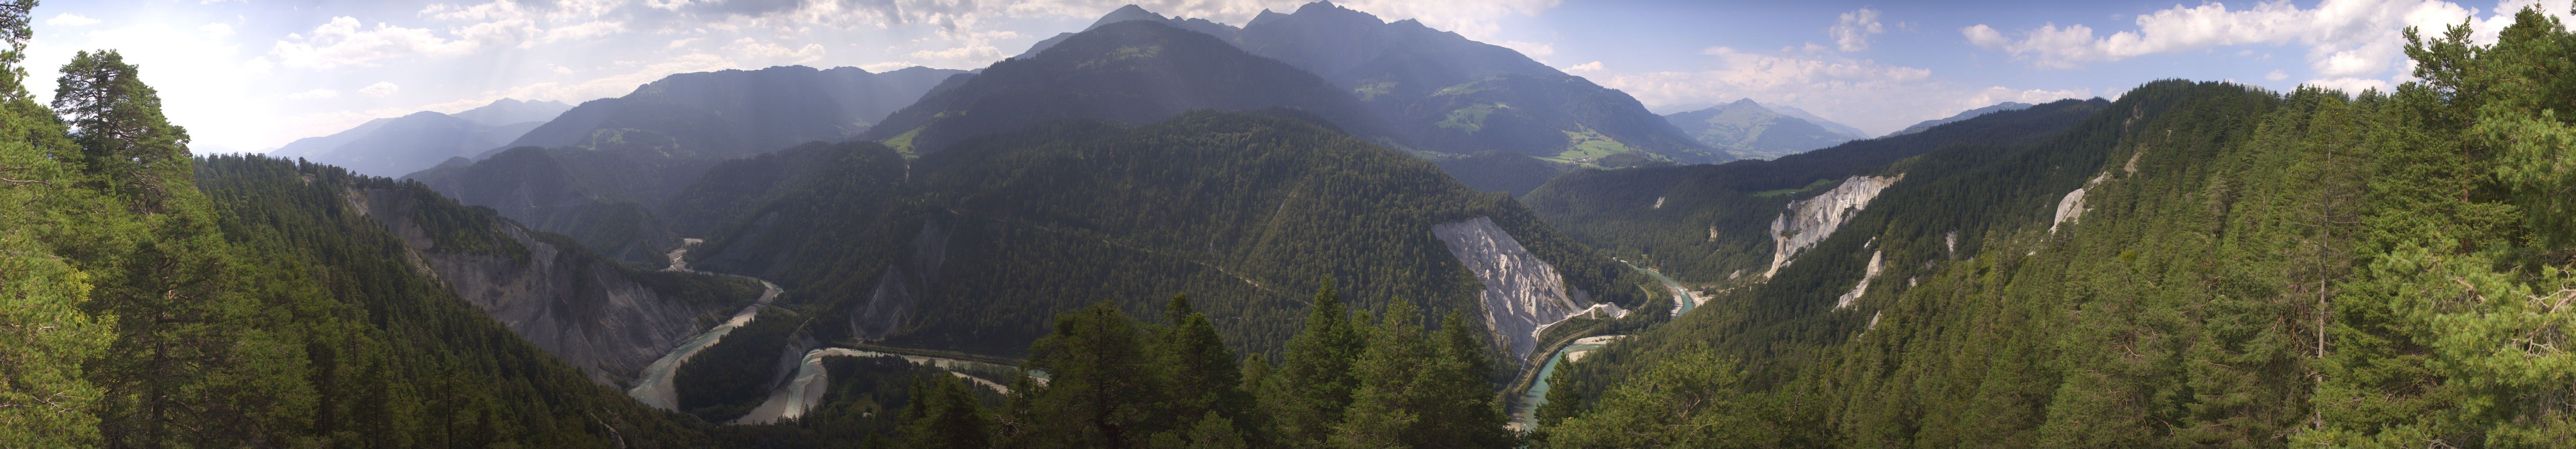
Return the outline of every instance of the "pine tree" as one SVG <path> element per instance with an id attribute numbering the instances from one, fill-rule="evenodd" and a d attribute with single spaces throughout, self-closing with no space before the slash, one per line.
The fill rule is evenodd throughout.
<path id="1" fill-rule="evenodd" d="M 33 100 L 25 87 L 24 50 L 32 33 L 29 11 L 35 0 L 0 2 L 0 103 L 0 203 L 13 206 L 0 209 L 0 447 L 81 447 L 98 445 L 96 405 L 103 392 L 84 375 L 82 361 L 98 356 L 106 348 L 111 330 L 102 318 L 83 311 L 91 296 L 96 278 L 59 256 L 46 230 L 62 230 L 66 217 L 44 212 L 68 210 L 95 199 L 73 183 L 77 165 L 67 167 L 58 155 L 74 150 L 51 110 Z"/>
<path id="2" fill-rule="evenodd" d="M 186 146 L 190 139 L 184 129 L 170 124 L 162 114 L 158 93 L 139 79 L 139 67 L 125 63 L 116 50 L 80 51 L 63 67 L 53 107 L 69 117 L 75 131 L 71 137 L 82 147 L 89 170 L 107 184 L 109 190 L 129 199 L 136 210 L 147 213 L 164 213 L 173 190 L 190 189 L 192 165 Z"/>
<path id="3" fill-rule="evenodd" d="M 309 421 L 311 391 L 297 381 L 303 378 L 300 352 L 251 323 L 264 321 L 257 300 L 230 281 L 242 275 L 235 254 L 220 233 L 208 198 L 193 187 L 193 161 L 187 157 L 185 130 L 169 124 L 160 113 L 157 93 L 138 79 L 139 70 L 113 51 L 81 52 L 65 67 L 55 104 L 76 128 L 71 138 L 87 157 L 88 179 L 121 202 L 123 211 L 138 214 L 141 228 L 74 243 L 86 253 L 73 257 L 101 278 L 91 313 L 115 317 L 118 336 L 108 352 L 117 356 L 92 359 L 88 366 L 92 380 L 108 390 L 100 410 L 102 435 L 110 447 L 278 445 L 297 431 L 290 423 Z"/>

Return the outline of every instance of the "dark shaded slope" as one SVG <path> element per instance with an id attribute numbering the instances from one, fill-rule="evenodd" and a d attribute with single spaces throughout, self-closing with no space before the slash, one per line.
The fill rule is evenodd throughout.
<path id="1" fill-rule="evenodd" d="M 857 134 L 895 110 L 911 103 L 947 77 L 965 72 L 915 67 L 879 74 L 848 67 L 820 70 L 802 66 L 782 66 L 753 71 L 732 70 L 678 74 L 644 85 L 625 96 L 586 102 L 512 142 L 509 146 L 576 147 L 665 154 L 676 157 L 731 158 L 768 151 L 814 140 L 838 141 Z"/>
<path id="2" fill-rule="evenodd" d="M 1214 37 L 1173 27 L 1157 21 L 1132 20 L 1107 24 L 1073 36 L 1031 58 L 1001 61 L 953 87 L 947 87 L 898 112 L 863 136 L 907 152 L 931 153 L 973 136 L 1016 130 L 1041 123 L 1077 119 L 1149 124 L 1191 109 L 1236 110 L 1281 107 L 1301 109 L 1322 117 L 1356 136 L 1385 136 L 1380 119 L 1346 94 L 1310 74 L 1286 64 L 1248 54 Z"/>
<path id="3" fill-rule="evenodd" d="M 714 161 L 636 157 L 623 153 L 575 149 L 551 150 L 522 146 L 474 163 L 450 163 L 408 177 L 463 203 L 492 208 L 504 216 L 540 231 L 564 234 L 614 259 L 641 266 L 656 266 L 670 249 L 677 247 L 681 238 L 663 225 L 642 201 L 667 196 L 672 187 L 654 181 L 662 179 L 689 179 Z"/>
<path id="4" fill-rule="evenodd" d="M 502 259 L 544 257 L 490 227 L 500 221 L 438 197 L 425 189 L 380 178 L 356 176 L 338 168 L 257 157 L 221 156 L 198 161 L 198 181 L 221 213 L 224 238 L 245 254 L 248 264 L 235 273 L 278 321 L 260 324 L 261 337 L 299 340 L 276 348 L 303 362 L 253 381 L 272 392 L 281 384 L 299 396 L 260 398 L 275 402 L 257 418 L 284 426 L 263 431 L 311 434 L 305 442 L 346 446 L 541 447 L 706 447 L 713 444 L 684 416 L 655 411 L 633 401 L 529 341 L 449 289 L 452 284 L 422 262 L 442 254 L 489 254 Z M 397 222 L 369 212 L 363 190 L 421 199 Z M 691 287 L 657 281 L 656 289 L 688 295 Z M 387 229 L 393 223 L 410 223 L 407 233 Z"/>
<path id="5" fill-rule="evenodd" d="M 1129 4 L 1104 15 L 1088 26 L 1084 28 L 1085 31 L 1109 24 L 1128 21 L 1151 21 L 1205 34 L 1227 41 L 1233 41 L 1240 29 L 1232 26 L 1203 19 L 1191 18 L 1166 17 L 1146 10 L 1134 4 Z M 1079 33 L 1068 32 L 1059 34 L 1033 44 L 1028 50 L 1014 57 L 1018 59 L 1029 59 Z"/>
<path id="6" fill-rule="evenodd" d="M 1887 137 L 1916 133 L 1944 124 L 1965 120 L 1992 113 L 2025 109 L 2034 106 L 2030 104 L 2014 102 L 2006 102 L 1990 106 L 1967 110 L 1949 117 L 1921 122 L 1890 134 Z"/>
<path id="7" fill-rule="evenodd" d="M 667 211 L 653 210 L 719 160 L 767 152 L 815 140 L 842 140 L 961 71 L 911 68 L 878 74 L 848 67 L 825 70 L 790 65 L 754 71 L 735 70 L 677 74 L 638 88 L 627 96 L 583 103 L 519 139 L 519 147 L 487 153 L 483 161 L 455 161 L 405 176 L 423 182 L 468 204 L 491 207 L 538 230 L 566 234 L 619 260 L 651 267 L 682 240 L 654 218 Z"/>
<path id="8" fill-rule="evenodd" d="M 1286 111 L 1252 114 L 1203 111 L 1133 128 L 1098 122 L 1063 122 L 969 140 L 921 158 L 907 175 L 896 151 L 870 143 L 808 146 L 711 168 L 709 177 L 676 199 L 740 217 L 714 221 L 707 245 L 690 255 L 694 267 L 767 276 L 789 287 L 783 325 L 755 324 L 744 329 L 775 328 L 774 348 L 749 352 L 791 354 L 820 343 L 853 339 L 989 354 L 1017 354 L 1061 312 L 1106 299 L 1142 314 L 1174 294 L 1187 292 L 1232 340 L 1255 351 L 1274 351 L 1301 322 L 1300 305 L 1324 276 L 1337 278 L 1345 297 L 1374 309 L 1399 300 L 1482 317 L 1481 284 L 1431 231 L 1434 225 L 1488 218 L 1536 257 L 1552 265 L 1575 299 L 1643 307 L 1649 280 L 1557 234 L 1505 196 L 1475 192 L 1441 174 L 1433 164 L 1336 133 L 1308 114 Z"/>
<path id="9" fill-rule="evenodd" d="M 399 176 L 435 166 L 451 158 L 471 156 L 496 148 L 538 126 L 536 121 L 495 125 L 441 113 L 424 111 L 396 118 L 380 119 L 334 135 L 300 139 L 271 153 L 273 157 L 296 158 L 348 168 L 359 173 L 376 176 Z"/>
<path id="10" fill-rule="evenodd" d="M 1266 12 L 1245 25 L 1236 41 L 1243 49 L 1311 71 L 1356 96 L 1393 121 L 1398 130 L 1417 137 L 1416 148 L 1464 155 L 1498 149 L 1567 161 L 1596 159 L 1585 164 L 1600 165 L 1598 158 L 1632 152 L 1684 163 L 1722 162 L 1733 158 L 1700 145 L 1625 94 L 1551 68 L 1509 49 L 1475 41 L 1410 20 L 1388 23 L 1368 14 L 1317 1 L 1288 14 Z"/>

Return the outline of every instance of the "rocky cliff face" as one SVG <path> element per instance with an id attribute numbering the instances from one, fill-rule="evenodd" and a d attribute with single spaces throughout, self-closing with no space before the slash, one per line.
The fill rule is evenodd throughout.
<path id="1" fill-rule="evenodd" d="M 1771 233 L 1775 241 L 1774 259 L 1764 275 L 1769 277 L 1788 264 L 1802 251 L 1824 240 L 1843 224 L 1860 213 L 1881 191 L 1904 177 L 1900 175 L 1893 177 L 1852 176 L 1833 189 L 1813 197 L 1788 203 L 1786 211 L 1771 224 Z"/>
<path id="2" fill-rule="evenodd" d="M 1852 290 L 1839 297 L 1835 308 L 1839 309 L 1852 307 L 1861 296 L 1865 294 L 1870 285 L 1883 270 L 1883 251 L 1874 251 L 1872 257 L 1866 266 L 1864 276 Z"/>
<path id="3" fill-rule="evenodd" d="M 701 299 L 676 298 L 659 292 L 637 279 L 635 272 L 592 254 L 538 237 L 519 225 L 500 220 L 497 231 L 528 251 L 523 258 L 505 254 L 432 252 L 433 240 L 417 221 L 415 196 L 391 190 L 370 190 L 351 194 L 348 198 L 409 245 L 415 264 L 449 285 L 453 291 L 537 346 L 582 369 L 597 383 L 608 384 L 631 375 L 698 331 L 698 318 L 722 313 L 745 298 Z"/>
<path id="4" fill-rule="evenodd" d="M 914 253 L 907 259 L 901 259 L 890 265 L 879 277 L 879 282 L 868 301 L 849 316 L 850 335 L 863 339 L 880 339 L 896 331 L 936 278 L 939 266 L 944 263 L 950 234 L 935 218 L 926 221 L 912 242 Z"/>
<path id="5" fill-rule="evenodd" d="M 2086 209 L 2085 198 L 2089 189 L 2097 186 L 2108 179 L 2108 172 L 2089 180 L 2085 185 L 2074 190 L 2062 197 L 2056 208 L 2052 224 L 2049 231 L 2052 235 L 2057 232 L 2061 225 L 2069 222 L 2078 220 Z M 2134 157 L 2130 164 L 2134 166 Z"/>
<path id="6" fill-rule="evenodd" d="M 1483 320 L 1498 345 L 1511 351 L 1516 360 L 1525 360 L 1535 348 L 1537 334 L 1548 326 L 1575 314 L 1587 311 L 1588 295 L 1581 291 L 1568 288 L 1554 267 L 1530 253 L 1516 240 L 1486 216 L 1471 220 L 1433 225 L 1432 232 L 1485 288 L 1479 295 L 1485 310 Z"/>

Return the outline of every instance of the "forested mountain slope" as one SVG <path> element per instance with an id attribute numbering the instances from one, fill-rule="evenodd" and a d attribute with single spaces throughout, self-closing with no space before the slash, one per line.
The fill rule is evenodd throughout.
<path id="1" fill-rule="evenodd" d="M 1393 143 L 1380 117 L 1347 94 L 1311 74 L 1280 62 L 1249 54 L 1218 38 L 1150 20 L 1132 20 L 1106 24 L 1075 34 L 1032 57 L 999 62 L 955 86 L 942 89 L 901 110 L 862 137 L 913 153 L 932 153 L 974 136 L 1011 131 L 1060 120 L 1099 120 L 1132 124 L 1152 123 L 1192 109 L 1240 110 L 1276 107 L 1298 108 L 1312 113 L 1351 134 Z"/>
<path id="2" fill-rule="evenodd" d="M 894 110 L 908 104 L 950 76 L 967 72 L 914 67 L 879 74 L 848 67 L 820 70 L 796 65 L 751 71 L 736 70 L 675 74 L 642 86 L 625 96 L 586 102 L 518 138 L 508 149 L 492 148 L 473 161 L 457 160 L 407 175 L 467 204 L 496 208 L 504 216 L 542 231 L 564 234 L 612 258 L 640 265 L 654 264 L 681 242 L 657 217 L 665 211 L 653 209 L 718 161 L 771 151 L 814 140 L 838 141 L 853 136 Z"/>
<path id="3" fill-rule="evenodd" d="M 117 52 L 80 52 L 64 70 L 53 108 L 31 102 L 18 75 L 1 76 L 0 143 L 0 196 L 19 206 L 0 211 L 0 247 L 7 250 L 0 339 L 0 445 L 31 447 L 283 447 L 287 446 L 454 447 L 701 447 L 710 443 L 674 416 L 648 410 L 585 378 L 582 372 L 537 348 L 456 296 L 409 257 L 405 240 L 386 231 L 348 201 L 351 186 L 395 187 L 383 178 L 356 177 L 340 169 L 269 159 L 230 157 L 195 163 L 186 152 L 187 132 L 162 118 L 158 96 Z M 0 56 L 0 72 L 15 73 L 26 30 L 19 27 Z M 443 241 L 462 251 L 494 244 L 469 238 Z"/>
<path id="4" fill-rule="evenodd" d="M 1249 52 L 1289 63 L 1316 74 L 1355 95 L 1414 137 L 1416 148 L 1462 155 L 1491 150 L 1511 151 L 1564 163 L 1603 166 L 1623 166 L 1654 160 L 1694 163 L 1722 162 L 1734 158 L 1697 143 L 1626 94 L 1556 70 L 1508 48 L 1470 40 L 1455 33 L 1436 30 L 1411 20 L 1388 23 L 1373 15 L 1317 1 L 1288 14 L 1265 12 L 1246 24 L 1235 41 Z"/>
<path id="5" fill-rule="evenodd" d="M 1337 112 L 1311 109 L 1357 135 L 1392 138 L 1379 143 L 1396 143 L 1436 161 L 1478 190 L 1520 193 L 1574 166 L 1617 167 L 1671 162 L 1694 163 L 1734 159 L 1698 143 L 1621 92 L 1558 71 L 1507 48 L 1478 42 L 1409 20 L 1388 23 L 1372 15 L 1317 1 L 1287 14 L 1266 11 L 1241 28 L 1196 19 L 1168 18 L 1131 5 L 1103 16 L 1087 30 L 1125 22 L 1156 23 L 1212 36 L 1259 57 L 1273 59 L 1313 74 L 1366 106 L 1371 124 L 1359 124 Z M 1016 59 L 1031 60 L 1074 36 L 1070 33 L 1041 42 Z M 1129 124 L 1141 121 L 1093 113 L 1065 118 L 1115 119 Z M 898 139 L 902 130 L 882 129 L 870 134 L 873 138 Z M 1529 159 L 1558 167 L 1539 170 L 1510 159 Z M 904 140 L 889 141 L 902 148 Z"/>
<path id="6" fill-rule="evenodd" d="M 1769 160 L 1738 161 L 1725 164 L 1580 171 L 1564 175 L 1522 197 L 1531 210 L 1580 241 L 1622 257 L 1639 257 L 1638 261 L 1686 282 L 1710 283 L 1767 273 L 1775 262 L 1780 234 L 1771 228 L 1774 221 L 1785 217 L 1790 204 L 1804 202 L 1820 206 L 1846 184 L 1886 181 L 1903 171 L 1885 171 L 1887 164 L 1957 145 L 2020 145 L 2058 133 L 2101 110 L 2107 102 L 2065 100 L 2021 111 L 1994 114 L 1912 135 L 1848 142 L 1837 146 Z M 1836 208 L 1823 215 L 1841 217 L 1849 212 Z M 1856 210 L 1868 205 L 1865 197 L 1859 204 L 1844 204 Z"/>
<path id="7" fill-rule="evenodd" d="M 649 83 L 624 96 L 585 102 L 512 142 L 508 146 L 574 147 L 633 152 L 656 152 L 678 157 L 729 158 L 760 153 L 815 140 L 835 141 L 854 136 L 917 99 L 947 78 L 965 71 L 913 67 L 879 74 L 848 66 L 822 70 L 801 66 L 783 66 L 751 71 L 735 70 L 675 74 Z"/>
<path id="8" fill-rule="evenodd" d="M 667 252 L 681 244 L 680 236 L 671 231 L 646 204 L 656 204 L 718 160 L 571 148 L 552 149 L 520 147 L 473 162 L 451 162 L 407 177 L 465 204 L 492 208 L 502 216 L 542 231 L 563 234 L 613 259 L 648 267 L 662 260 Z"/>
<path id="9" fill-rule="evenodd" d="M 1882 137 L 1890 137 L 1921 132 L 1937 126 L 1969 119 L 1993 113 L 2025 109 L 2034 106 L 2030 104 L 2015 102 L 2005 102 L 1994 105 L 1968 110 L 1946 118 L 1923 121 Z"/>
<path id="10" fill-rule="evenodd" d="M 1533 350 L 1535 328 L 1596 304 L 1646 305 L 1649 280 L 1560 236 L 1504 196 L 1474 192 L 1447 178 L 1429 163 L 1334 132 L 1311 116 L 1283 110 L 1256 114 L 1204 111 L 1132 128 L 1097 122 L 1069 122 L 974 139 L 924 157 L 907 173 L 897 152 L 871 143 L 808 146 L 711 168 L 710 177 L 678 197 L 704 209 L 744 211 L 740 218 L 715 224 L 706 244 L 688 255 L 695 268 L 768 277 L 790 289 L 780 302 L 796 314 L 767 314 L 711 351 L 754 355 L 732 364 L 758 377 L 772 354 L 793 354 L 820 343 L 851 339 L 989 354 L 1015 354 L 1046 331 L 1050 317 L 1104 299 L 1141 315 L 1176 293 L 1189 293 L 1222 333 L 1250 352 L 1273 352 L 1296 328 L 1303 297 L 1328 276 L 1361 307 L 1375 309 L 1397 301 L 1478 317 L 1487 342 L 1512 362 Z M 1440 232 L 1487 232 L 1504 250 L 1461 254 Z M 1519 256 L 1511 271 L 1472 272 L 1466 264 Z M 761 178 L 782 179 L 763 188 L 737 189 Z"/>
<path id="11" fill-rule="evenodd" d="M 466 207 L 416 183 L 379 183 L 347 187 L 351 212 L 362 213 L 402 239 L 411 252 L 407 257 L 424 265 L 448 288 L 539 347 L 581 368 L 603 386 L 621 384 L 672 347 L 760 295 L 761 287 L 749 280 L 679 272 L 639 270 L 593 253 L 567 237 L 538 232 L 501 218 L 487 209 Z"/>
<path id="12" fill-rule="evenodd" d="M 2566 56 L 2576 39 L 2550 16 L 2525 8 L 2492 47 L 2473 44 L 2467 26 L 2408 45 L 2422 81 L 2357 96 L 2314 88 L 2281 94 L 2217 83 L 2158 82 L 2134 90 L 2069 132 L 2037 145 L 1946 149 L 1889 167 L 1910 173 L 1871 208 L 1767 284 L 1739 288 L 1667 326 L 1621 342 L 1558 373 L 1568 384 L 1552 394 L 1544 447 L 1964 446 L 2059 447 L 2559 447 L 2570 428 L 2568 355 L 2556 349 L 2569 330 L 2570 259 L 2569 138 L 2576 126 L 2554 112 L 2576 107 Z M 1953 251 L 1943 231 L 1973 225 Z M 1939 189 L 1906 189 L 1915 182 L 1945 184 Z M 1884 271 L 1860 269 L 1863 253 Z"/>

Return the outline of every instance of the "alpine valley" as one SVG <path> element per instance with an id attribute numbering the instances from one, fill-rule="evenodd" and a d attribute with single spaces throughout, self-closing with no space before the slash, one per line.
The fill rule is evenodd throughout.
<path id="1" fill-rule="evenodd" d="M 359 69 L 404 63 L 386 48 L 436 56 L 653 35 L 654 48 L 698 46 L 702 35 L 840 26 L 834 46 L 768 47 L 744 36 L 723 57 L 796 57 L 899 44 L 896 29 L 939 30 L 913 41 L 1016 39 L 1026 50 L 962 47 L 984 57 L 971 71 L 897 65 L 724 67 L 617 60 L 619 96 L 560 102 L 580 85 L 500 89 L 417 111 L 378 110 L 259 154 L 191 150 L 228 130 L 183 122 L 195 67 L 158 62 L 153 51 L 85 50 L 67 54 L 36 34 L 100 23 L 86 7 L 0 0 L 0 447 L 497 447 L 652 448 L 2565 447 L 2576 436 L 2576 5 L 2512 3 L 2489 19 L 2392 31 L 2405 75 L 2352 89 L 2152 78 L 2100 94 L 1962 95 L 1849 107 L 1855 81 L 1768 91 L 1743 78 L 1882 69 L 1853 55 L 1898 36 L 1939 36 L 1870 9 L 1841 14 L 1830 43 L 1784 48 L 1754 70 L 1614 74 L 1601 64 L 1542 63 L 1561 54 L 1604 54 L 1495 37 L 1497 27 L 1558 19 L 1517 5 L 1497 23 L 1448 22 L 1424 4 L 1015 3 L 975 16 L 976 2 L 498 2 L 404 7 L 443 20 L 515 18 L 449 30 L 347 18 L 281 40 L 259 70 Z M 1962 28 L 1975 64 L 2064 69 L 2127 57 L 2110 53 L 2050 53 L 2055 24 L 2026 35 Z M 1102 15 L 1077 31 L 973 31 L 1060 10 Z M 2316 12 L 2291 2 L 2190 14 Z M 1752 62 L 1754 53 L 1708 46 L 1701 54 Z M 2342 31 L 2281 31 L 2311 45 Z M 1927 98 L 1955 93 L 1939 83 L 1906 84 Z M 650 29 L 644 18 L 681 18 L 695 25 Z M 372 99 L 402 93 L 391 82 L 358 93 Z M 295 101 L 334 100 L 327 88 L 295 94 Z"/>

